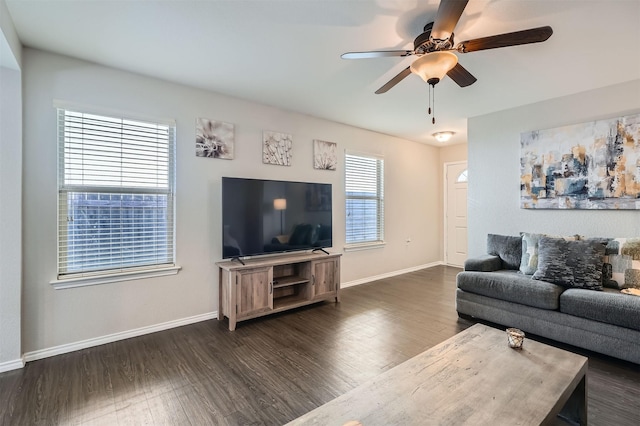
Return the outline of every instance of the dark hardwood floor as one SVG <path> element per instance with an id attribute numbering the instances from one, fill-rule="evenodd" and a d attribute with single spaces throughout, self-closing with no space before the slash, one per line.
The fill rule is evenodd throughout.
<path id="1" fill-rule="evenodd" d="M 0 374 L 0 425 L 76 424 L 122 425 L 126 424 L 179 425 L 235 424 L 280 425 L 299 416 L 452 336 L 474 323 L 457 317 L 454 306 L 455 276 L 460 269 L 441 266 L 345 289 L 340 304 L 325 303 L 273 316 L 240 323 L 235 332 L 228 332 L 227 321 L 212 320 L 28 363 L 24 369 Z M 640 366 L 568 347 L 589 357 L 588 387 L 589 421 L 591 425 L 640 425 Z M 415 419 L 415 425 L 429 425 L 428 419 Z"/>

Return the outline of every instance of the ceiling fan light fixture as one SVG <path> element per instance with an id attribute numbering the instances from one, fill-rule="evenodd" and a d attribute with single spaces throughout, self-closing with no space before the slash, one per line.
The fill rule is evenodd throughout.
<path id="1" fill-rule="evenodd" d="M 435 85 L 452 69 L 457 65 L 458 59 L 454 53 L 447 51 L 437 51 L 422 55 L 411 64 L 410 68 L 412 72 L 418 75 L 426 82 L 431 85 Z"/>
<path id="2" fill-rule="evenodd" d="M 441 131 L 443 132 L 439 132 L 433 133 L 433 135 L 438 142 L 442 142 L 443 143 L 448 141 L 452 138 L 451 137 L 456 133 L 452 131 Z"/>

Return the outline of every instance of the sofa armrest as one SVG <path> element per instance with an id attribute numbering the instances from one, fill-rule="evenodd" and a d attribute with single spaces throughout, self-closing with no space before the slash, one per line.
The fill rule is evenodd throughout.
<path id="1" fill-rule="evenodd" d="M 489 255 L 484 255 L 475 258 L 467 259 L 464 264 L 464 271 L 470 271 L 489 272 L 496 271 L 502 269 L 502 261 L 499 256 Z"/>

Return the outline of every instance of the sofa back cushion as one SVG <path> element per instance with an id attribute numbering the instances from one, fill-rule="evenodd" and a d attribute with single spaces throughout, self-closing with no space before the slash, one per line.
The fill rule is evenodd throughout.
<path id="1" fill-rule="evenodd" d="M 538 268 L 531 278 L 550 282 L 568 288 L 580 288 L 596 290 L 602 290 L 602 270 L 604 261 L 605 245 L 592 241 L 567 241 L 563 239 L 542 236 L 539 241 Z"/>
<path id="2" fill-rule="evenodd" d="M 503 269 L 517 270 L 519 269 L 522 255 L 522 240 L 520 236 L 508 236 L 493 234 L 488 234 L 487 241 L 487 253 L 501 258 Z"/>

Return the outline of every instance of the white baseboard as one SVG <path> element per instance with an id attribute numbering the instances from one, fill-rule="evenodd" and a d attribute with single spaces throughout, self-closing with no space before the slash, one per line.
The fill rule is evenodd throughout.
<path id="1" fill-rule="evenodd" d="M 25 363 L 24 359 L 15 359 L 17 360 L 7 361 L 0 363 L 0 373 L 23 368 L 25 364 Z"/>
<path id="2" fill-rule="evenodd" d="M 218 315 L 217 311 L 209 313 L 197 315 L 154 325 L 130 330 L 81 341 L 39 350 L 25 353 L 23 357 L 24 361 L 27 362 L 67 353 L 100 345 L 130 338 L 152 333 L 216 318 Z"/>
<path id="3" fill-rule="evenodd" d="M 0 363 L 0 372 L 7 371 L 24 367 L 24 363 L 71 352 L 143 335 L 216 318 L 218 315 L 217 311 L 209 313 L 203 314 L 130 330 L 85 340 L 25 353 L 22 358 L 24 359 Z M 420 270 L 444 264 L 442 260 L 431 263 L 368 277 L 343 283 L 341 283 L 341 288 L 346 288 L 370 282 Z"/>
<path id="4" fill-rule="evenodd" d="M 342 283 L 340 284 L 340 288 L 346 288 L 370 282 L 378 280 L 392 277 L 403 274 L 417 271 L 423 269 L 429 268 L 434 266 L 443 265 L 443 261 L 437 261 L 431 263 L 417 266 L 401 270 L 394 271 L 378 275 Z"/>

